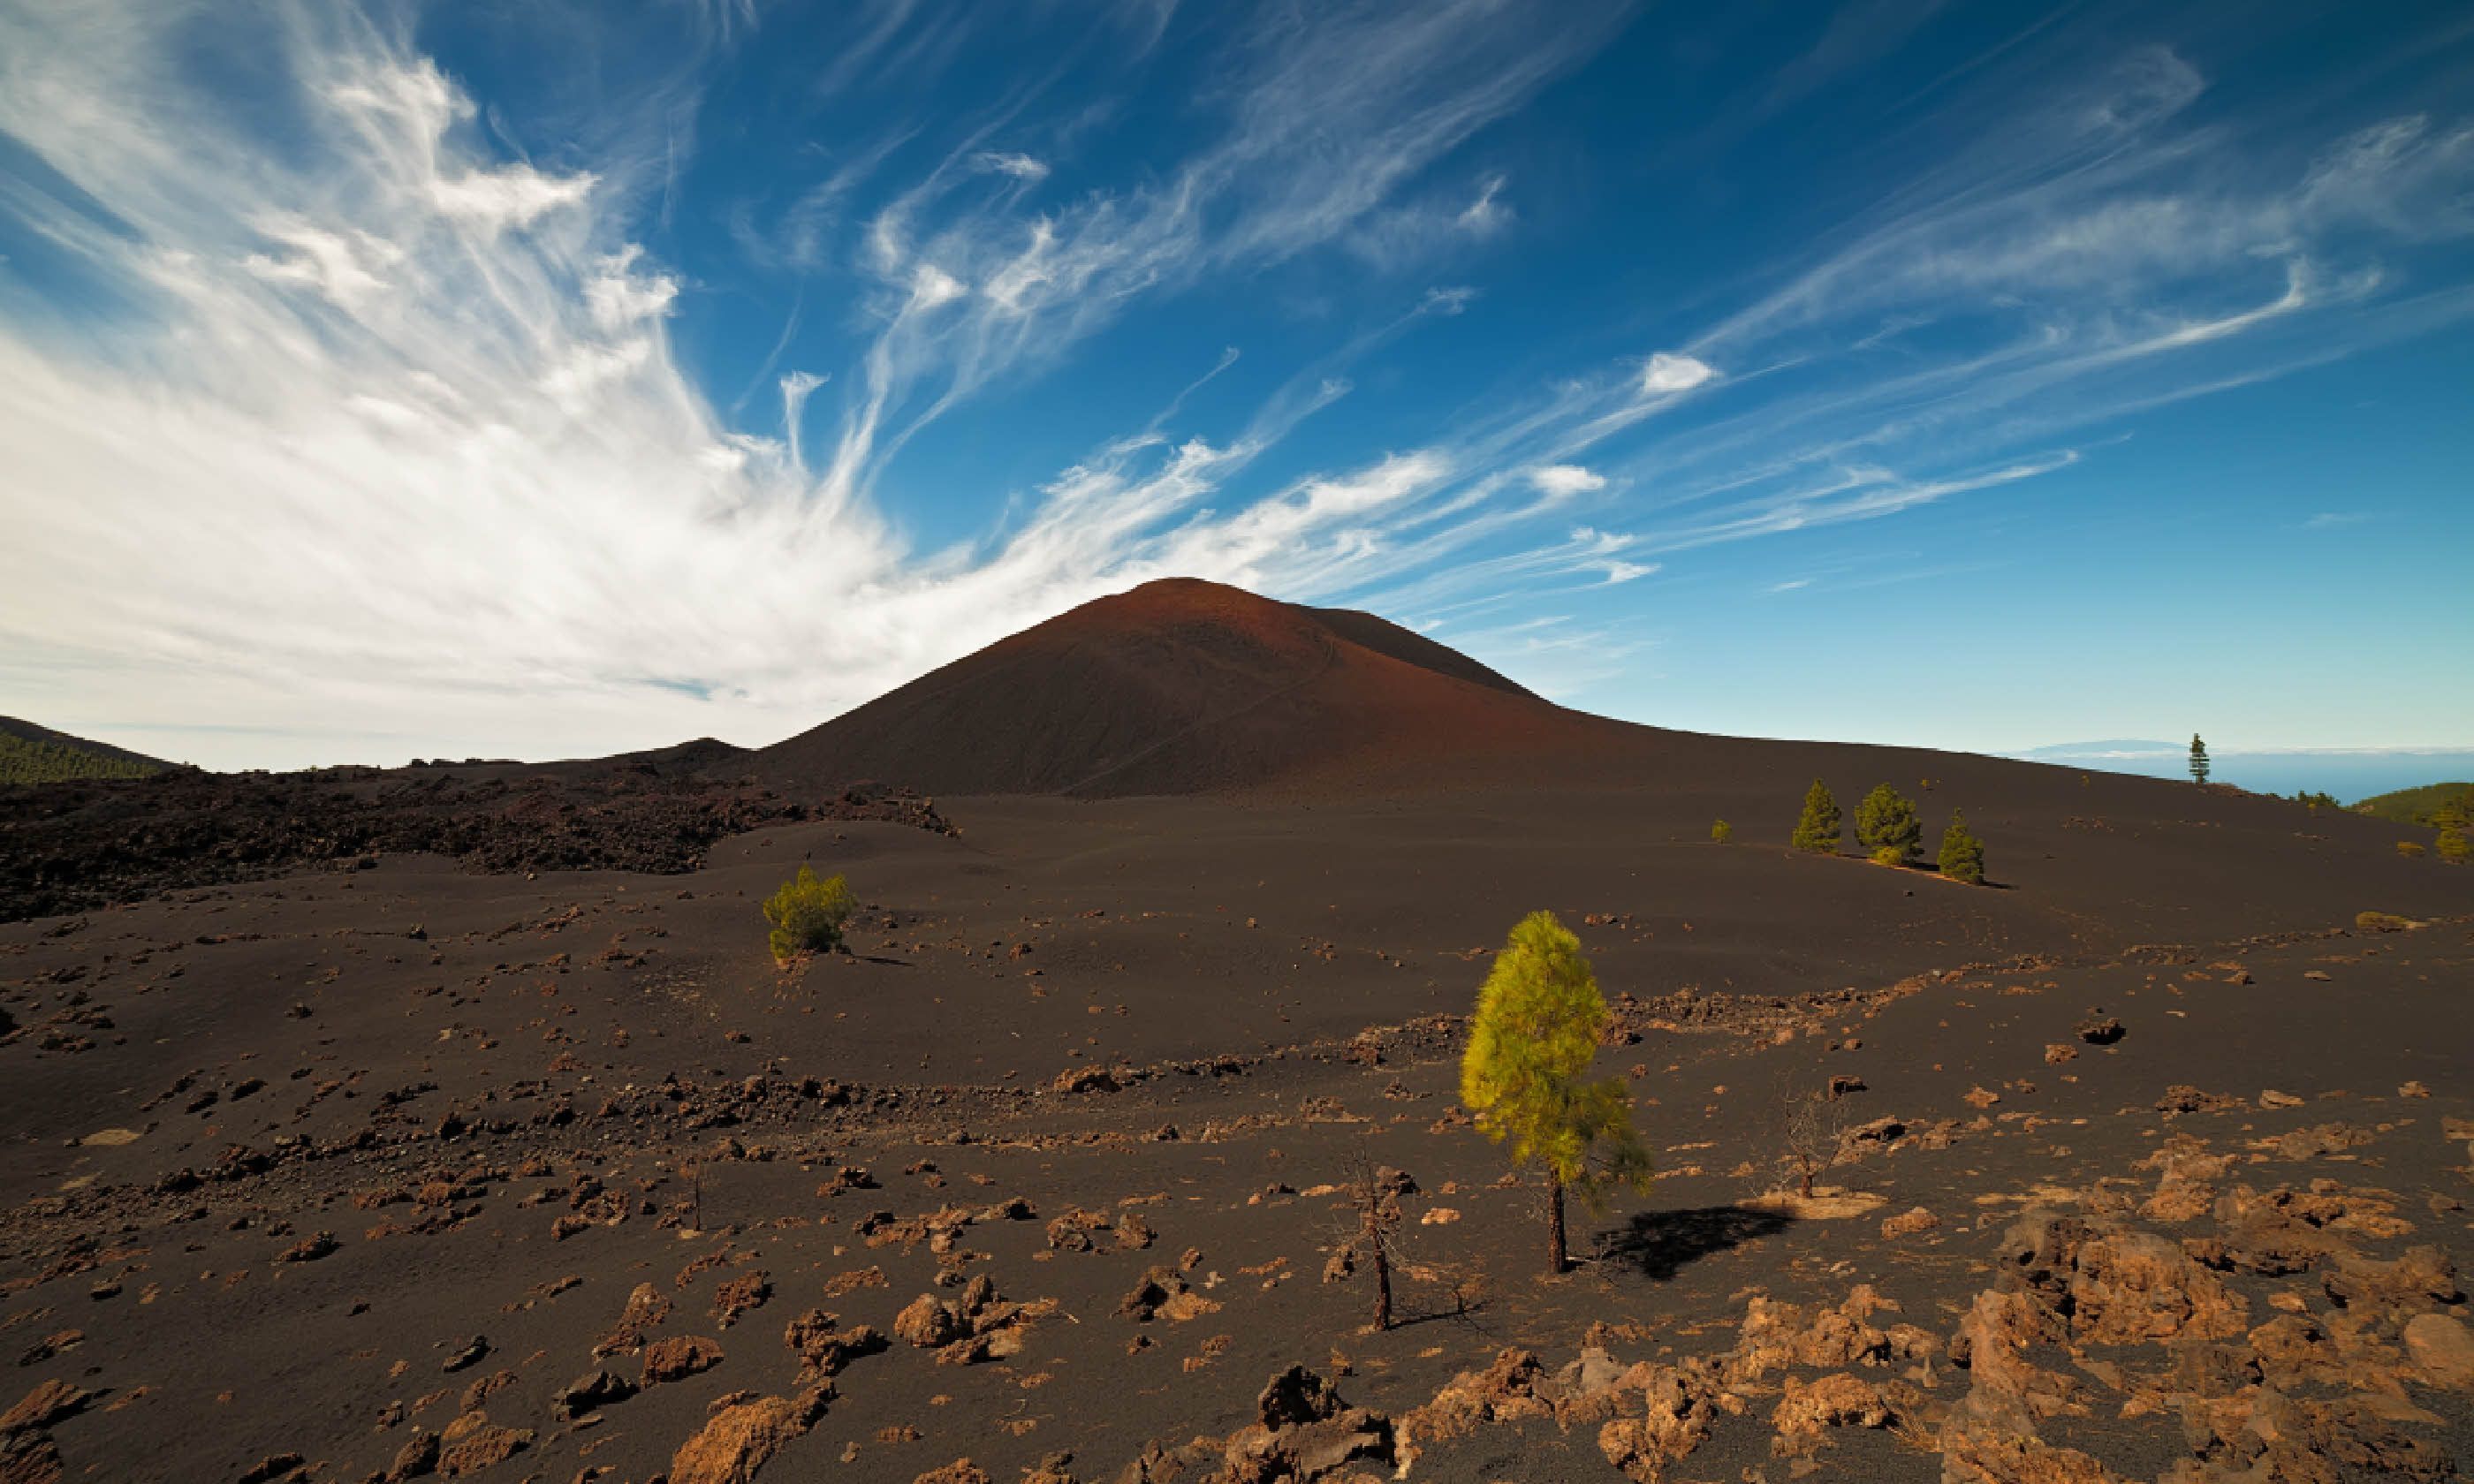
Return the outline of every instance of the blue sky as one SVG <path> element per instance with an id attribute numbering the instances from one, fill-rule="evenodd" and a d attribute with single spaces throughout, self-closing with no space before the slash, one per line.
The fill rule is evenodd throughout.
<path id="1" fill-rule="evenodd" d="M 2474 747 L 2474 698 L 2445 682 L 2474 650 L 2461 558 L 2474 533 L 2474 23 L 2441 7 L 1856 4 L 1670 9 L 1441 0 L 1420 6 L 913 3 L 376 7 L 0 3 L 0 711 L 214 766 L 600 753 L 704 734 L 767 743 L 1076 602 L 1171 572 L 1386 612 L 1574 705 L 1664 726 L 1985 749 L 2203 731 L 2225 749 Z"/>

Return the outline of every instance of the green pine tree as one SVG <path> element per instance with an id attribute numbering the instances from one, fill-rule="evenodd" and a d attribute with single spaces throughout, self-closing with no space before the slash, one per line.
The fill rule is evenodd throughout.
<path id="1" fill-rule="evenodd" d="M 1576 939 L 1551 913 L 1540 910 L 1515 926 L 1482 988 L 1461 1070 L 1461 1100 L 1490 1138 L 1510 1143 L 1515 1162 L 1542 1168 L 1548 1180 L 1550 1269 L 1560 1274 L 1568 1265 L 1564 1199 L 1567 1188 L 1598 1211 L 1607 1187 L 1619 1185 L 1645 1193 L 1653 1175 L 1650 1155 L 1631 1125 L 1629 1094 L 1616 1077 L 1583 1083 L 1611 1015 Z"/>
<path id="2" fill-rule="evenodd" d="M 1919 851 L 1922 826 L 1913 802 L 1885 782 L 1872 789 L 1859 803 L 1856 819 L 1856 838 L 1878 863 L 1889 865 L 1906 864 Z"/>
<path id="3" fill-rule="evenodd" d="M 1710 833 L 1710 838 L 1713 843 L 1723 845 L 1731 842 L 1733 833 L 1732 826 L 1726 820 L 1718 819 L 1713 824 Z"/>
<path id="4" fill-rule="evenodd" d="M 2204 743 L 2198 734 L 2195 733 L 2190 747 L 2189 761 L 2190 772 L 2195 781 L 2203 785 L 2208 781 L 2211 767 L 2209 755 Z"/>
<path id="5" fill-rule="evenodd" d="M 1792 847 L 1797 850 L 1834 854 L 1838 850 L 1841 828 L 1840 811 L 1832 794 L 1822 780 L 1816 778 L 1807 792 L 1801 816 L 1791 841 Z"/>
<path id="6" fill-rule="evenodd" d="M 844 877 L 838 874 L 820 880 L 810 866 L 802 864 L 794 879 L 787 883 L 763 904 L 764 915 L 771 929 L 767 943 L 776 961 L 787 964 L 802 952 L 834 950 L 842 944 L 842 928 L 856 904 Z"/>
<path id="7" fill-rule="evenodd" d="M 1961 812 L 1955 809 L 1940 842 L 1937 863 L 1940 871 L 1946 877 L 1970 884 L 1982 884 L 1985 879 L 1984 844 L 1968 829 Z"/>
<path id="8" fill-rule="evenodd" d="M 2459 827 L 2451 826 L 2440 829 L 2433 849 L 2442 860 L 2455 864 L 2463 864 L 2474 855 L 2474 843 L 2470 843 L 2464 831 Z"/>

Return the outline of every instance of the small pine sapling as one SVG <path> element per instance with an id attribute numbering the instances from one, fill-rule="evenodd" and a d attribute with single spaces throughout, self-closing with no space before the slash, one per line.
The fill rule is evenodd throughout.
<path id="1" fill-rule="evenodd" d="M 842 945 L 843 928 L 856 904 L 845 878 L 838 874 L 820 880 L 810 866 L 802 864 L 797 874 L 763 904 L 764 915 L 771 929 L 767 941 L 775 961 L 786 964 L 805 952 L 830 951 Z"/>

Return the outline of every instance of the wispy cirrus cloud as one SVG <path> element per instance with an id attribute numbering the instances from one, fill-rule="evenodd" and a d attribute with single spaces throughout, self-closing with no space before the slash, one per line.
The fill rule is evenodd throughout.
<path id="1" fill-rule="evenodd" d="M 900 444 L 992 378 L 1055 355 L 1131 304 L 1222 264 L 1263 263 L 1334 240 L 1390 190 L 1571 60 L 1587 29 L 1527 45 L 1483 6 L 1339 13 L 1325 26 L 1263 37 L 1228 131 L 1163 183 L 1033 211 L 1013 196 L 958 196 L 967 172 L 1036 185 L 1045 168 L 1031 157 L 973 149 L 873 216 L 867 297 L 879 328 L 848 377 L 798 366 L 781 374 L 782 437 L 730 429 L 685 373 L 670 336 L 683 284 L 629 237 L 627 160 L 564 170 L 507 156 L 470 97 L 396 30 L 348 12 L 275 6 L 260 16 L 289 131 L 279 153 L 187 69 L 178 35 L 147 7 L 103 5 L 75 12 L 0 10 L 0 126 L 45 172 L 6 178 L 7 215 L 114 305 L 101 334 L 48 287 L 12 282 L 0 345 L 0 424 L 12 450 L 10 553 L 0 559 L 1 684 L 36 699 L 73 675 L 85 704 L 168 725 L 280 716 L 317 757 L 334 755 L 328 708 L 350 709 L 359 731 L 469 752 L 592 752 L 715 729 L 764 741 L 1061 608 L 1147 576 L 1188 571 L 1293 589 L 1339 582 L 1381 546 L 1376 535 L 1465 472 L 1446 449 L 1408 450 L 1211 506 L 1259 455 L 1347 388 L 1327 376 L 1277 395 L 1231 441 L 1137 434 L 1057 478 L 995 547 L 913 550 L 866 492 Z M 1306 96 L 1347 114 L 1351 150 L 1336 157 L 1290 107 Z M 814 455 L 801 428 L 838 388 L 836 428 Z M 713 30 L 743 30 L 750 13 L 719 6 L 703 18 Z M 1402 323 L 1457 310 L 1466 297 L 1444 294 Z"/>

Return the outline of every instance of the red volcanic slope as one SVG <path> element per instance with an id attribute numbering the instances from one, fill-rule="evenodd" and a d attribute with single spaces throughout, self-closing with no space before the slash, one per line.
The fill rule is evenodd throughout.
<path id="1" fill-rule="evenodd" d="M 1580 767 L 1638 747 L 1644 730 L 1561 708 L 1461 654 L 1369 613 L 1294 606 L 1199 579 L 1167 579 L 1085 605 L 978 652 L 826 724 L 757 754 L 761 773 L 799 780 L 868 778 L 959 794 L 1180 795 L 1343 778 L 1382 784 L 1481 778 L 1517 759 L 1524 772 L 1556 758 Z"/>

